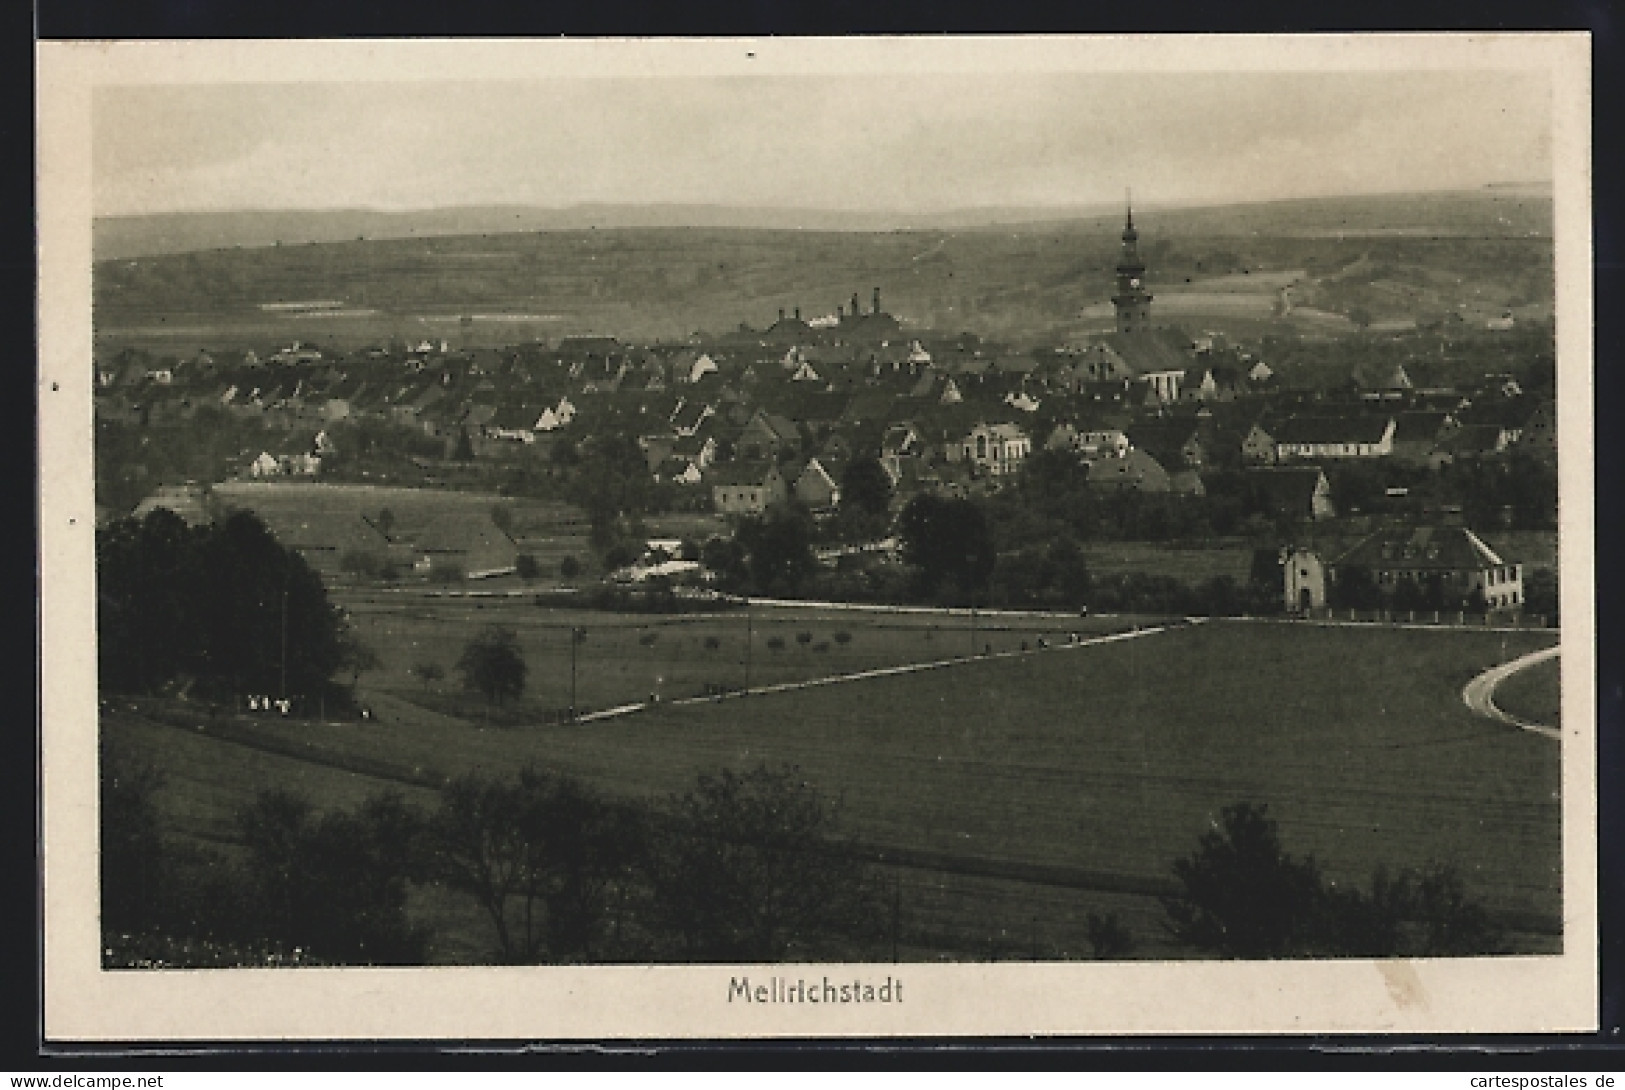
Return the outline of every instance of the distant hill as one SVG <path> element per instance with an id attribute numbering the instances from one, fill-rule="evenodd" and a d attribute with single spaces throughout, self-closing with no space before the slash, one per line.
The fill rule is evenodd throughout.
<path id="1" fill-rule="evenodd" d="M 514 205 L 474 206 L 393 212 L 368 209 L 242 210 L 97 217 L 92 228 L 95 260 L 123 260 L 161 254 L 313 243 L 563 231 L 680 227 L 837 232 L 880 232 L 900 230 L 969 230 L 1015 226 L 1042 229 L 1084 221 L 1112 221 L 1122 213 L 1116 206 L 984 207 L 925 213 L 674 204 L 585 204 L 559 208 Z M 1258 231 L 1275 234 L 1437 231 L 1450 234 L 1550 234 L 1550 188 L 1536 185 L 1498 185 L 1472 191 L 1319 198 L 1214 206 L 1147 206 L 1165 233 L 1242 234 Z"/>
<path id="2" fill-rule="evenodd" d="M 98 261 L 94 271 L 96 335 L 103 346 L 141 344 L 182 353 L 202 347 L 265 347 L 295 339 L 337 347 L 397 336 L 493 346 L 575 333 L 670 339 L 772 323 L 780 310 L 821 317 L 881 287 L 887 309 L 908 324 L 1044 344 L 1111 323 L 1110 303 L 1121 222 L 1119 209 L 1060 220 L 992 221 L 999 211 L 981 210 L 976 227 L 824 230 L 725 226 L 632 226 L 453 232 L 488 210 L 446 210 L 436 219 L 379 219 L 420 232 L 436 225 L 446 233 L 327 241 L 208 249 Z M 1551 311 L 1551 201 L 1519 192 L 1479 191 L 1473 193 L 1293 200 L 1212 208 L 1146 208 L 1136 216 L 1158 320 L 1247 337 L 1283 320 L 1333 333 L 1363 325 L 1426 323 L 1452 315 L 1477 323 L 1512 312 L 1520 322 Z M 638 210 L 652 218 L 679 213 L 669 208 Z"/>
<path id="3" fill-rule="evenodd" d="M 96 218 L 93 230 L 95 259 L 107 260 L 206 250 L 310 243 L 601 229 L 672 228 L 678 227 L 871 232 L 897 230 L 966 227 L 1076 218 L 1105 214 L 1104 208 L 991 208 L 924 214 L 666 204 L 636 205 L 589 204 L 558 208 L 523 206 L 474 206 L 396 212 L 362 209 L 286 210 L 246 210 Z"/>

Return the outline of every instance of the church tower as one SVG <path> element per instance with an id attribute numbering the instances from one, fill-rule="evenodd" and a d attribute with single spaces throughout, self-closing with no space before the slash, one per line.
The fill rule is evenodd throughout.
<path id="1" fill-rule="evenodd" d="M 1137 244 L 1138 234 L 1132 219 L 1132 205 L 1127 208 L 1126 224 L 1122 236 L 1122 251 L 1116 270 L 1116 294 L 1111 298 L 1116 310 L 1118 333 L 1134 333 L 1150 329 L 1149 305 L 1154 297 L 1145 290 L 1143 282 L 1145 267 L 1138 254 Z"/>

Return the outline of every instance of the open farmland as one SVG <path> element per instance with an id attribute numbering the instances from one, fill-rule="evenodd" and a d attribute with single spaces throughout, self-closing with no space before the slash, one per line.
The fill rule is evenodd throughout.
<path id="1" fill-rule="evenodd" d="M 1092 873 L 1155 880 L 1188 848 L 1222 805 L 1243 799 L 1270 804 L 1291 850 L 1316 854 L 1334 878 L 1365 880 L 1373 869 L 1453 860 L 1479 895 L 1502 908 L 1557 915 L 1558 748 L 1549 741 L 1475 720 L 1460 702 L 1460 686 L 1503 654 L 1500 634 L 1379 630 L 1220 622 L 1119 643 L 764 698 L 752 706 L 693 706 L 602 724 L 557 748 L 555 762 L 590 779 L 653 791 L 674 788 L 702 769 L 768 760 L 794 760 L 817 782 L 842 793 L 858 832 L 875 842 L 983 860 L 1069 867 Z M 1507 640 L 1508 655 L 1550 644 L 1552 637 L 1535 633 Z M 642 774 L 621 766 L 620 757 L 633 744 L 643 751 Z M 1402 670 L 1413 684 L 1391 684 Z"/>
<path id="2" fill-rule="evenodd" d="M 390 535 L 395 543 L 408 547 L 428 526 L 445 519 L 487 519 L 497 506 L 509 509 L 517 549 L 535 556 L 545 577 L 554 573 L 564 556 L 588 557 L 587 520 L 579 510 L 566 504 L 477 492 L 356 484 L 232 481 L 214 486 L 214 495 L 226 504 L 251 510 L 267 523 L 279 540 L 299 550 L 331 583 L 339 580 L 339 564 L 346 546 L 355 540 L 358 518 L 375 519 L 387 507 L 396 519 Z"/>
<path id="3" fill-rule="evenodd" d="M 384 665 L 362 679 L 366 692 L 389 694 L 447 712 L 483 718 L 485 710 L 478 698 L 457 694 L 453 668 L 467 641 L 486 625 L 499 624 L 515 630 L 528 664 L 525 700 L 497 715 L 504 722 L 531 722 L 570 705 L 572 627 L 584 628 L 587 636 L 575 647 L 577 708 L 602 708 L 646 700 L 654 693 L 667 700 L 704 694 L 714 688 L 742 688 L 746 684 L 749 635 L 749 684 L 760 687 L 898 665 L 967 656 L 974 650 L 1010 651 L 1040 640 L 1063 643 L 1071 633 L 1092 635 L 1129 628 L 1140 619 L 1120 616 L 1039 618 L 979 615 L 972 617 L 793 607 L 757 607 L 702 614 L 625 614 L 543 607 L 532 597 L 431 597 L 405 593 L 362 593 L 340 595 L 359 638 L 378 653 Z M 438 664 L 450 680 L 431 689 L 409 672 L 419 663 Z"/>
<path id="4" fill-rule="evenodd" d="M 1085 915 L 1092 911 L 1117 911 L 1144 956 L 1170 956 L 1154 894 L 1167 888 L 1170 861 L 1189 851 L 1222 805 L 1241 800 L 1268 803 L 1290 852 L 1315 854 L 1331 878 L 1366 883 L 1373 868 L 1452 862 L 1470 889 L 1510 922 L 1519 950 L 1552 950 L 1559 943 L 1559 747 L 1549 740 L 1474 718 L 1460 702 L 1460 686 L 1490 664 L 1553 642 L 1550 635 L 1213 622 L 1093 647 L 1066 648 L 924 672 L 778 694 L 657 709 L 584 725 L 505 729 L 434 713 L 380 689 L 381 723 L 329 725 L 234 719 L 228 727 L 183 734 L 187 747 L 215 748 L 256 765 L 251 775 L 179 777 L 176 804 L 197 824 L 229 835 L 228 792 L 247 802 L 254 784 L 281 781 L 304 785 L 325 805 L 348 805 L 363 782 L 415 785 L 474 768 L 507 774 L 528 762 L 575 775 L 611 793 L 645 799 L 688 789 L 700 772 L 789 762 L 843 801 L 846 825 L 892 864 L 902 901 L 905 957 L 1087 957 Z M 454 960 L 479 947 L 479 919 L 429 895 L 422 910 L 452 929 L 435 956 Z M 114 719 L 113 728 L 144 747 L 169 726 L 130 732 Z"/>

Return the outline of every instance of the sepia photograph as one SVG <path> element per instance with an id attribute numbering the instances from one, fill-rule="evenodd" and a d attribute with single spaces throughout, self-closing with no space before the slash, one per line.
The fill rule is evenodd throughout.
<path id="1" fill-rule="evenodd" d="M 1554 1030 L 1596 1025 L 1588 42 L 1584 34 L 1255 38 L 43 43 L 40 47 L 42 560 L 47 1025 L 67 1038 L 524 1037 Z"/>

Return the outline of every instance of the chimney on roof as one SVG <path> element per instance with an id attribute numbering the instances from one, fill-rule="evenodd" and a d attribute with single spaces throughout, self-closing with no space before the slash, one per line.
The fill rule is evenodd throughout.
<path id="1" fill-rule="evenodd" d="M 881 313 L 880 289 L 878 286 L 873 289 L 873 313 L 877 315 Z"/>
<path id="2" fill-rule="evenodd" d="M 801 309 L 798 305 L 794 310 L 794 316 L 796 321 L 801 321 Z"/>

